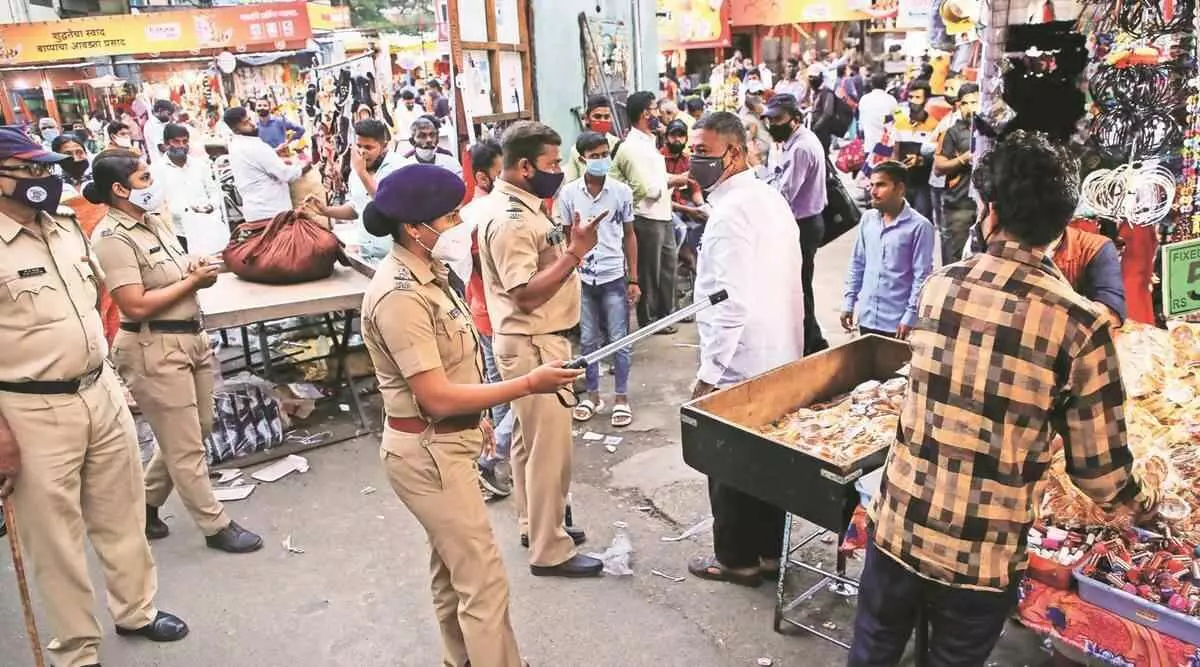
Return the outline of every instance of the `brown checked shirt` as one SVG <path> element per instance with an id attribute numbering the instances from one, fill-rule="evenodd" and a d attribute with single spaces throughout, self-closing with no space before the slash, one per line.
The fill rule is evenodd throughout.
<path id="1" fill-rule="evenodd" d="M 1099 307 L 1077 294 L 1041 251 L 1004 241 L 992 243 L 987 252 L 938 271 L 925 283 L 918 308 L 918 322 L 910 337 L 913 352 L 909 384 L 896 445 L 892 448 L 878 499 L 873 508 L 876 547 L 919 575 L 955 587 L 1004 591 L 1026 567 L 1026 536 L 1035 516 L 1035 484 L 1046 474 L 1051 458 L 1050 443 L 1055 431 L 1062 436 L 1070 476 L 1077 486 L 1105 509 L 1144 500 L 1131 472 L 1133 458 L 1127 446 L 1123 407 L 1125 396 L 1110 327 Z"/>

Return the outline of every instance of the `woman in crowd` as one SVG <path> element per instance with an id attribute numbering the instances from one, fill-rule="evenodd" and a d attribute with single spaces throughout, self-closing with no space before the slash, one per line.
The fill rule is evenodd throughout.
<path id="1" fill-rule="evenodd" d="M 163 190 L 154 182 L 146 162 L 131 150 L 105 151 L 96 157 L 92 169 L 94 180 L 84 186 L 83 194 L 91 203 L 108 205 L 108 213 L 93 235 L 93 247 L 105 274 L 105 284 L 121 312 L 120 328 L 113 345 L 112 356 L 119 373 L 154 432 L 159 445 L 146 471 L 147 538 L 163 539 L 170 531 L 158 514 L 174 486 L 204 536 L 208 547 L 231 553 L 245 553 L 261 549 L 262 539 L 233 522 L 213 494 L 203 441 L 213 425 L 213 356 L 207 334 L 201 325 L 197 291 L 215 284 L 219 266 L 186 256 L 170 226 L 153 212 L 162 206 Z"/>
<path id="2" fill-rule="evenodd" d="M 523 377 L 485 384 L 478 338 L 468 308 L 447 284 L 439 238 L 459 222 L 459 206 L 465 195 L 464 181 L 448 170 L 434 165 L 410 164 L 384 177 L 362 215 L 366 231 L 393 241 L 391 252 L 382 260 L 366 292 L 361 312 L 363 336 L 375 368 L 386 416 L 380 455 L 395 493 L 424 527 L 430 541 L 434 604 L 442 636 L 444 665 L 483 667 L 519 667 L 522 663 L 510 621 L 508 582 L 477 481 L 476 465 L 481 453 L 494 447 L 490 426 L 482 417 L 483 410 L 536 393 L 552 393 L 571 384 L 583 372 L 545 364 Z"/>

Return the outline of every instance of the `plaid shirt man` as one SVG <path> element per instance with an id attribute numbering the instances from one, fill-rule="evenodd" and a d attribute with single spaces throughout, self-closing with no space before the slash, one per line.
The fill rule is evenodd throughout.
<path id="1" fill-rule="evenodd" d="M 1061 434 L 1073 483 L 1105 509 L 1145 501 L 1132 474 L 1132 455 L 1127 447 L 1123 408 L 1125 396 L 1109 324 L 1097 306 L 1076 294 L 1043 252 L 1009 241 L 994 242 L 985 253 L 937 272 L 925 284 L 918 308 L 918 322 L 910 338 L 913 351 L 909 392 L 903 409 L 897 444 L 892 448 L 881 492 L 873 510 L 876 547 L 916 574 L 953 587 L 1003 591 L 1026 566 L 1026 536 L 1034 518 L 1034 487 L 1050 466 L 1052 431 Z"/>

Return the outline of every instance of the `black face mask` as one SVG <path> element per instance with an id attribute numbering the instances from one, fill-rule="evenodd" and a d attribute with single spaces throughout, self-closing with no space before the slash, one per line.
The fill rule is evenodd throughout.
<path id="1" fill-rule="evenodd" d="M 263 118 L 267 118 L 270 114 L 270 113 L 269 109 L 261 109 L 257 110 L 258 115 Z"/>
<path id="2" fill-rule="evenodd" d="M 59 163 L 65 175 L 74 181 L 78 181 L 82 179 L 89 166 L 88 160 L 67 160 Z"/>
<path id="3" fill-rule="evenodd" d="M 720 180 L 726 169 L 725 158 L 728 153 L 728 148 L 724 153 L 718 156 L 693 156 L 690 163 L 689 173 L 701 188 L 706 192 L 712 189 Z"/>
<path id="4" fill-rule="evenodd" d="M 768 132 L 774 141 L 778 143 L 782 143 L 789 139 L 793 133 L 793 129 L 789 122 L 786 124 L 774 124 L 768 126 Z"/>
<path id="5" fill-rule="evenodd" d="M 249 130 L 238 131 L 241 136 L 255 137 L 259 137 L 259 128 L 256 126 Z"/>
<path id="6" fill-rule="evenodd" d="M 381 153 L 380 156 L 369 165 L 367 166 L 367 170 L 372 173 L 377 171 L 382 166 L 386 153 Z"/>
<path id="7" fill-rule="evenodd" d="M 911 120 L 922 121 L 927 117 L 927 114 L 924 102 L 919 104 L 910 102 L 909 105 L 909 116 Z"/>
<path id="8" fill-rule="evenodd" d="M 666 146 L 670 152 L 674 155 L 681 155 L 685 147 L 684 143 L 667 142 Z"/>

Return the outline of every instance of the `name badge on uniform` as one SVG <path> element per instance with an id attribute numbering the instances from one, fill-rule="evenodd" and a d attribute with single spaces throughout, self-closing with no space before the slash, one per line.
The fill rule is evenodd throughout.
<path id="1" fill-rule="evenodd" d="M 27 278 L 45 275 L 47 271 L 45 267 L 35 267 L 23 269 L 18 271 L 18 278 Z"/>
<path id="2" fill-rule="evenodd" d="M 564 242 L 566 238 L 565 228 L 560 225 L 554 225 L 549 233 L 547 233 L 546 239 L 548 244 L 552 246 L 558 245 Z"/>
<path id="3" fill-rule="evenodd" d="M 163 251 L 161 246 L 154 246 L 148 250 L 148 253 L 154 253 Z"/>
<path id="4" fill-rule="evenodd" d="M 447 315 L 452 319 L 457 319 L 462 317 L 462 313 L 460 309 L 456 308 L 451 309 Z"/>

